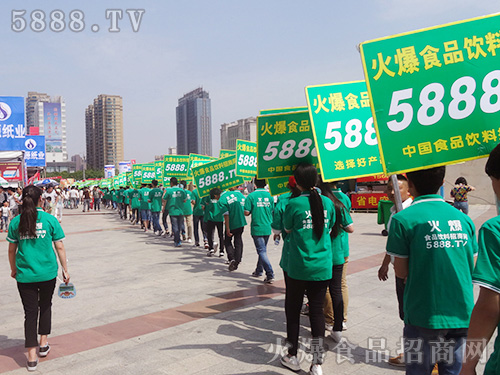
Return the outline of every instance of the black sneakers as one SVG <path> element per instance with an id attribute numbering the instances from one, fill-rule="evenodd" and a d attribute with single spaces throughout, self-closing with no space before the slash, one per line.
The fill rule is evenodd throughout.
<path id="1" fill-rule="evenodd" d="M 41 357 L 45 357 L 49 354 L 50 348 L 50 346 L 48 344 L 44 347 L 40 347 L 39 350 L 39 356 Z"/>

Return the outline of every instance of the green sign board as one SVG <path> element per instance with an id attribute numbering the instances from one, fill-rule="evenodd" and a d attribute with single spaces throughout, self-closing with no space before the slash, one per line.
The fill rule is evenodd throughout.
<path id="1" fill-rule="evenodd" d="M 306 87 L 306 95 L 309 107 L 309 111 L 322 174 L 324 181 L 331 181 L 377 175 L 383 172 L 371 110 L 365 81 L 357 81 L 345 83 L 331 84 Z"/>
<path id="2" fill-rule="evenodd" d="M 204 164 L 209 162 L 210 161 L 216 160 L 216 158 L 210 156 L 195 154 L 191 153 L 189 156 L 188 173 L 187 177 L 189 178 L 193 178 L 192 169 L 196 167 Z"/>
<path id="3" fill-rule="evenodd" d="M 141 181 L 142 184 L 151 184 L 152 180 L 155 179 L 156 174 L 155 171 L 155 165 L 154 163 L 151 163 L 147 164 L 142 164 L 142 168 Z"/>
<path id="4" fill-rule="evenodd" d="M 313 138 L 313 131 L 310 123 L 309 112 L 304 111 L 300 112 L 284 113 L 260 116 L 257 119 L 257 155 L 258 159 L 257 168 L 257 176 L 261 179 L 266 178 L 287 177 L 292 175 L 297 165 L 302 162 L 310 163 L 319 168 L 317 154 Z"/>
<path id="5" fill-rule="evenodd" d="M 500 20 L 500 14 L 483 17 L 365 42 L 361 44 L 360 48 L 382 160 L 386 174 L 398 173 L 485 157 L 498 144 L 500 115 L 500 41 L 498 36 Z"/>
<path id="6" fill-rule="evenodd" d="M 268 179 L 266 180 L 269 188 L 269 191 L 272 196 L 275 196 L 283 194 L 288 192 L 291 190 L 287 187 L 288 183 L 289 177 L 281 177 L 279 178 L 274 178 Z"/>
<path id="7" fill-rule="evenodd" d="M 244 178 L 236 176 L 236 160 L 234 156 L 230 156 L 225 158 L 215 160 L 193 168 L 193 175 L 200 197 L 208 196 L 211 189 L 217 187 L 223 190 L 238 186 L 244 184 Z"/>
<path id="8" fill-rule="evenodd" d="M 164 161 L 160 160 L 158 160 L 154 162 L 155 168 L 155 178 L 160 184 L 163 181 Z"/>
<path id="9" fill-rule="evenodd" d="M 164 158 L 164 176 L 169 177 L 186 177 L 188 173 L 189 156 L 185 155 L 166 155 Z"/>
<path id="10" fill-rule="evenodd" d="M 234 156 L 236 155 L 236 151 L 234 150 L 227 150 L 221 149 L 219 153 L 219 159 L 224 158 L 230 156 Z"/>
<path id="11" fill-rule="evenodd" d="M 297 112 L 307 111 L 309 107 L 289 107 L 287 108 L 269 109 L 265 110 L 261 110 L 259 111 L 259 115 L 265 115 L 282 113 Z"/>
<path id="12" fill-rule="evenodd" d="M 257 172 L 257 144 L 254 142 L 243 140 L 238 139 L 236 142 L 236 172 L 237 176 L 246 177 L 254 177 Z"/>
<path id="13" fill-rule="evenodd" d="M 139 188 L 141 186 L 142 172 L 142 164 L 133 164 L 132 167 L 132 177 L 133 183 L 135 188 Z"/>

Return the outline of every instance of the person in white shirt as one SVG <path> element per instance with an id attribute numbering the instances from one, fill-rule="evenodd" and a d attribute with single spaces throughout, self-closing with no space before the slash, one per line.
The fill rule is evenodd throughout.
<path id="1" fill-rule="evenodd" d="M 403 175 L 397 175 L 398 184 L 401 196 L 403 210 L 411 205 L 413 201 L 410 192 L 407 178 Z M 403 300 L 405 285 L 405 279 L 402 279 L 395 276 L 396 286 L 396 291 L 398 302 L 400 319 L 404 320 Z M 390 255 L 386 254 L 382 263 L 378 271 L 378 279 L 385 282 L 388 278 L 389 263 L 394 264 L 394 259 Z M 388 363 L 395 366 L 405 366 L 405 364 L 402 353 L 398 357 L 390 358 Z M 395 192 L 390 178 L 387 187 L 387 193 L 389 200 L 395 204 Z M 391 215 L 386 228 L 390 228 L 392 217 L 396 212 L 396 205 L 390 208 Z"/>

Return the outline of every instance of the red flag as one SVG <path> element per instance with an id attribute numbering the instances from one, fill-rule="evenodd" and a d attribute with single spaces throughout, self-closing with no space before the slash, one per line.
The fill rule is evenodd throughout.
<path id="1" fill-rule="evenodd" d="M 36 174 L 32 176 L 32 177 L 28 179 L 28 185 L 30 185 L 34 183 L 36 181 L 40 180 L 40 175 L 39 171 L 35 173 Z"/>

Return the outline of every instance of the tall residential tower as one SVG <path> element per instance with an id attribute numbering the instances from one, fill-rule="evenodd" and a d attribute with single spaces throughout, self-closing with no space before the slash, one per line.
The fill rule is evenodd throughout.
<path id="1" fill-rule="evenodd" d="M 211 103 L 208 92 L 205 91 L 200 87 L 186 94 L 178 100 L 178 105 L 176 109 L 177 139 L 177 153 L 180 155 L 187 155 L 190 153 L 195 153 L 212 156 L 211 115 Z"/>
<path id="2" fill-rule="evenodd" d="M 115 95 L 103 95 L 98 96 L 91 105 L 89 105 L 85 111 L 86 135 L 86 144 L 87 164 L 89 169 L 103 169 L 105 165 L 114 165 L 118 169 L 119 162 L 124 160 L 123 133 L 123 106 L 122 97 Z"/>

